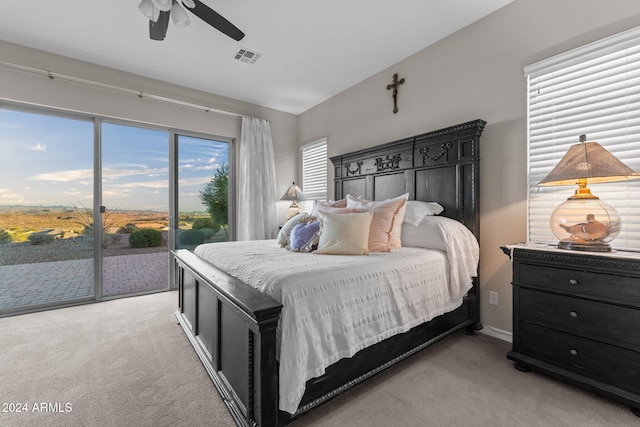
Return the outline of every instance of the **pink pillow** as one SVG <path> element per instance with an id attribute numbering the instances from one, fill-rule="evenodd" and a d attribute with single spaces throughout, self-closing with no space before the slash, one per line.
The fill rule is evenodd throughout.
<path id="1" fill-rule="evenodd" d="M 347 195 L 347 206 L 355 208 L 359 212 L 371 211 L 374 215 L 371 224 L 369 239 L 369 250 L 373 252 L 387 252 L 391 249 L 397 249 L 402 247 L 401 240 L 402 224 L 406 208 L 406 203 L 408 199 L 408 192 L 395 198 L 378 201 L 359 200 Z"/>
<path id="2" fill-rule="evenodd" d="M 328 212 L 326 208 L 347 208 L 347 200 L 348 199 L 344 198 L 336 201 L 322 201 L 318 200 L 315 204 L 310 215 L 315 218 L 318 218 L 319 211 Z M 339 213 L 345 213 L 345 212 L 336 212 Z M 351 212 L 346 212 L 347 213 Z"/>

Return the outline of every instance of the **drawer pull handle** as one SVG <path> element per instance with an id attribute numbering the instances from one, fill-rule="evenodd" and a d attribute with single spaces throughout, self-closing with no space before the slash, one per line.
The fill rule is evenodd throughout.
<path id="1" fill-rule="evenodd" d="M 573 318 L 577 318 L 578 316 L 577 312 L 573 311 L 572 312 L 571 310 L 570 315 Z"/>
<path id="2" fill-rule="evenodd" d="M 579 282 L 575 279 L 570 279 L 569 282 L 571 285 L 577 285 L 578 283 Z"/>
<path id="3" fill-rule="evenodd" d="M 573 356 L 577 356 L 578 354 L 578 353 L 575 349 L 571 349 L 570 352 L 571 355 Z"/>

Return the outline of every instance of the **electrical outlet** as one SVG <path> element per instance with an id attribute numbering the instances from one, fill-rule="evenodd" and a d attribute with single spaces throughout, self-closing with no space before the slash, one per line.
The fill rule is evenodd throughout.
<path id="1" fill-rule="evenodd" d="M 499 299 L 498 298 L 498 293 L 496 292 L 490 291 L 489 294 L 489 304 L 492 305 L 496 305 L 497 307 Z"/>

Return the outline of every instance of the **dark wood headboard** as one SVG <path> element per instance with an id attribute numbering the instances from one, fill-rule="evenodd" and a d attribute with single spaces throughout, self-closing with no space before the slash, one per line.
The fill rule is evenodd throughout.
<path id="1" fill-rule="evenodd" d="M 479 141 L 486 122 L 478 119 L 469 122 L 399 140 L 330 158 L 335 168 L 335 198 L 339 199 L 349 194 L 371 200 L 382 200 L 400 195 L 408 192 L 410 200 L 437 202 L 445 208 L 442 215 L 458 220 L 467 226 L 479 241 Z"/>

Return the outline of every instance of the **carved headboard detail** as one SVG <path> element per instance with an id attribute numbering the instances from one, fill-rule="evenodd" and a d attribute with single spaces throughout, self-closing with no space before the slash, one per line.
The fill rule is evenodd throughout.
<path id="1" fill-rule="evenodd" d="M 333 164 L 335 176 L 334 183 L 335 198 L 339 199 L 349 194 L 363 197 L 370 200 L 382 200 L 408 192 L 410 200 L 420 200 L 440 203 L 445 209 L 442 215 L 455 219 L 465 224 L 479 240 L 479 141 L 486 122 L 478 119 L 472 121 L 330 158 Z"/>

